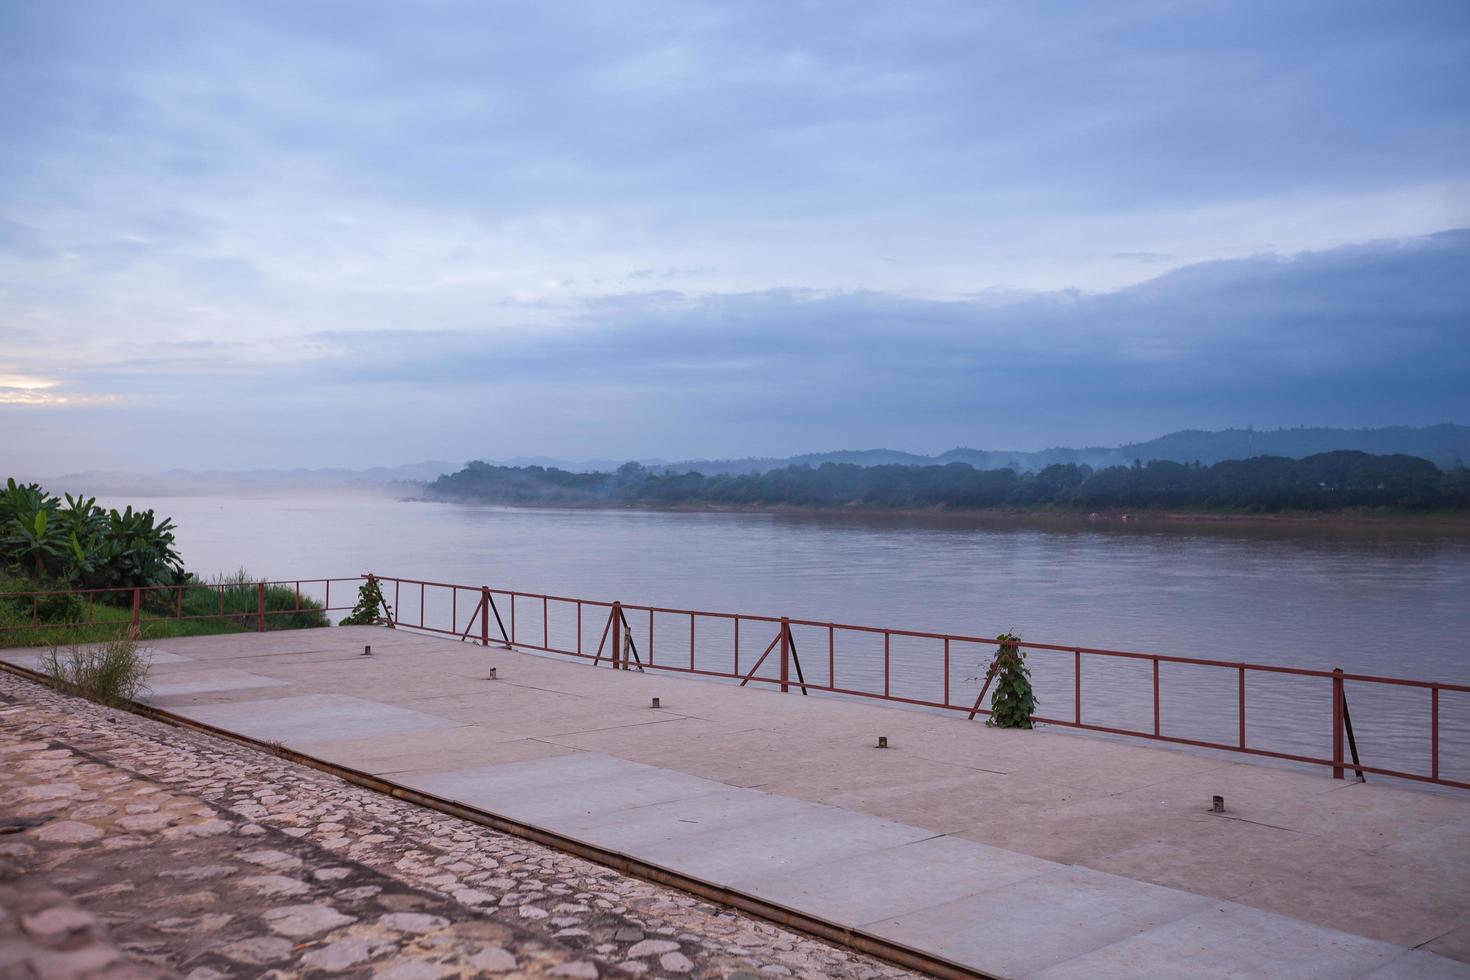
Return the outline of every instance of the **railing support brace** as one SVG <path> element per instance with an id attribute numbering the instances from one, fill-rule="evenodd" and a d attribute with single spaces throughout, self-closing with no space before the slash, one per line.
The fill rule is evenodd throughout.
<path id="1" fill-rule="evenodd" d="M 639 672 L 643 672 L 643 667 L 634 636 L 634 631 L 627 619 L 625 613 L 619 608 L 623 633 L 622 670 L 632 670 L 636 668 Z M 653 616 L 650 610 L 650 664 L 652 661 L 652 650 Z"/>
<path id="2" fill-rule="evenodd" d="M 982 703 L 992 681 L 994 675 L 987 670 L 985 678 L 973 706 L 968 715 L 968 720 L 973 721 L 981 709 Z"/>
<path id="3" fill-rule="evenodd" d="M 742 679 L 740 686 L 744 688 L 754 676 L 771 652 L 774 650 L 784 634 L 783 632 L 778 632 L 777 636 L 773 638 L 756 661 L 755 665 L 751 669 Z"/>
<path id="4" fill-rule="evenodd" d="M 396 624 L 393 617 L 393 613 L 388 604 L 379 587 L 377 590 L 383 610 L 385 623 L 388 628 L 396 628 Z M 373 574 L 369 573 L 368 577 L 370 584 L 376 584 L 376 578 Z M 399 585 L 395 585 L 395 603 L 398 603 L 397 590 Z"/>
<path id="5" fill-rule="evenodd" d="M 501 632 L 504 649 L 513 650 L 511 634 L 507 633 L 504 622 L 494 601 L 493 591 L 483 586 L 490 611 L 495 617 L 499 631 Z M 514 627 L 514 595 L 511 596 L 512 630 Z"/>
<path id="6" fill-rule="evenodd" d="M 1349 750 L 1351 754 L 1355 775 L 1358 782 L 1366 783 L 1366 775 L 1363 771 L 1351 719 L 1349 707 L 1344 690 L 1342 701 L 1342 710 L 1343 722 Z"/>
<path id="7" fill-rule="evenodd" d="M 131 624 L 134 628 L 138 627 L 140 622 L 141 600 L 141 589 L 135 586 L 132 592 Z"/>
<path id="8" fill-rule="evenodd" d="M 788 625 L 785 631 L 790 646 L 791 660 L 796 672 L 797 682 L 804 697 L 810 695 L 806 684 L 797 646 Z"/>
<path id="9" fill-rule="evenodd" d="M 265 632 L 265 583 L 261 582 L 257 584 L 257 632 Z"/>

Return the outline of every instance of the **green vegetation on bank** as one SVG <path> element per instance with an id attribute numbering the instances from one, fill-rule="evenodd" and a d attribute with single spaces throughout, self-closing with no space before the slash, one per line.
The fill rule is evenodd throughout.
<path id="1" fill-rule="evenodd" d="M 152 510 L 103 509 L 92 498 L 50 495 L 37 484 L 22 485 L 11 479 L 0 492 L 0 646 L 76 644 L 113 641 L 124 635 L 133 622 L 133 589 L 139 590 L 138 632 L 141 639 L 255 630 L 259 599 L 256 581 L 244 572 L 207 582 L 185 571 L 176 547 L 172 520 L 158 518 Z M 273 630 L 329 625 L 319 603 L 297 596 L 291 588 L 267 587 L 265 597 L 266 629 Z"/>
<path id="2" fill-rule="evenodd" d="M 1026 475 L 1011 469 L 978 469 L 963 463 L 929 466 L 824 464 L 819 466 L 793 466 L 750 474 L 656 473 L 632 462 L 611 473 L 576 473 L 540 467 L 502 467 L 476 461 L 427 485 L 426 494 L 431 499 L 529 505 L 776 507 L 981 510 L 1002 509 L 1221 511 L 1256 513 L 1373 510 L 1420 513 L 1470 513 L 1470 471 L 1463 467 L 1443 471 L 1424 459 L 1403 455 L 1376 455 L 1355 451 L 1334 451 L 1299 459 L 1269 456 L 1223 461 L 1210 466 L 1159 461 L 1094 470 L 1087 465 L 1057 464 Z"/>

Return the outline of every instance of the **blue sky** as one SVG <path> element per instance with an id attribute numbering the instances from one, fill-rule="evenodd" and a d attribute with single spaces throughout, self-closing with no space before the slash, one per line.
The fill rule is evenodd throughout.
<path id="1" fill-rule="evenodd" d="M 608 458 L 769 454 L 882 445 L 921 451 L 1115 443 L 1186 427 L 1421 424 L 1470 419 L 1470 144 L 1470 6 L 1462 2 L 869 3 L 130 3 L 0 0 L 0 454 L 14 471 L 348 465 L 527 454 Z"/>

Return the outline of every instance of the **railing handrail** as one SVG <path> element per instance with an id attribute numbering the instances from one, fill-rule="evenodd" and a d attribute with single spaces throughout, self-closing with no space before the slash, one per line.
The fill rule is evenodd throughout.
<path id="1" fill-rule="evenodd" d="M 466 640 L 478 618 L 480 644 L 490 644 L 492 611 L 505 645 L 601 663 L 605 654 L 613 668 L 633 668 L 622 646 L 629 645 L 639 668 L 773 685 L 786 692 L 790 687 L 965 713 L 971 718 L 991 712 L 982 705 L 984 687 L 972 705 L 951 701 L 952 648 L 956 644 L 1000 646 L 999 637 L 639 604 L 367 573 L 353 577 L 261 580 L 256 582 L 191 582 L 154 586 L 37 590 L 0 593 L 0 598 L 32 599 L 32 623 L 0 627 L 0 637 L 13 630 L 102 625 L 92 618 L 98 594 L 131 594 L 131 622 L 137 626 L 145 595 L 176 592 L 171 615 L 154 616 L 159 621 L 226 618 L 255 619 L 257 630 L 264 631 L 269 617 L 303 612 L 301 586 L 325 586 L 325 598 L 317 610 L 326 614 L 354 607 L 331 604 L 333 584 L 374 580 L 382 586 L 392 584 L 393 602 L 384 619 L 389 625 Z M 1072 718 L 1033 716 L 1035 722 L 1330 767 L 1340 779 L 1346 769 L 1470 789 L 1470 783 L 1442 777 L 1440 762 L 1440 692 L 1470 693 L 1468 684 L 1269 664 L 1021 640 L 1015 644 L 1025 650 L 1072 654 L 1074 677 Z M 1430 774 L 1345 762 L 1342 752 L 1344 683 L 1348 681 L 1430 691 Z M 1331 759 L 1247 745 L 1246 675 L 1252 673 L 1330 679 L 1333 734 Z M 1161 663 L 1229 670 L 1237 676 L 1238 737 L 1230 743 L 1165 734 L 1161 724 Z M 1153 730 L 1123 728 L 1083 720 L 1083 656 L 1150 662 L 1153 668 Z M 943 645 L 943 701 L 907 696 L 893 691 L 891 646 L 894 637 L 940 641 Z M 883 636 L 882 693 L 837 684 L 836 636 L 839 632 Z M 729 621 L 733 628 L 729 669 L 700 668 L 696 656 L 696 624 L 699 619 Z M 655 636 L 656 616 L 688 617 L 688 665 L 656 661 Z M 827 631 L 827 683 L 804 677 L 792 628 Z M 88 598 L 88 620 L 78 623 L 37 622 L 37 604 L 41 596 L 81 595 Z M 775 636 L 749 671 L 741 671 L 740 629 L 752 623 L 778 627 Z M 552 646 L 550 604 L 569 604 L 576 608 L 576 649 Z M 428 623 L 426 613 L 428 589 L 450 589 L 450 630 Z M 220 592 L 219 612 L 183 615 L 182 593 L 196 589 Z M 517 607 L 524 602 L 540 603 L 540 644 L 518 636 Z M 585 651 L 582 612 L 588 608 L 609 611 L 595 654 Z M 255 608 L 225 611 L 224 596 L 231 589 L 252 589 L 256 594 Z M 266 589 L 292 587 L 296 596 L 295 608 L 266 609 Z M 405 585 L 419 590 L 418 622 L 403 620 L 400 596 Z M 639 655 L 629 614 L 646 614 L 647 658 Z M 478 599 L 463 630 L 459 628 L 461 590 Z M 773 667 L 778 676 L 760 676 L 759 667 L 779 648 Z M 509 597 L 508 625 L 494 600 Z M 770 635 L 761 629 L 759 643 Z"/>
<path id="2" fill-rule="evenodd" d="M 200 581 L 129 586 L 96 587 L 80 589 L 63 589 L 0 591 L 0 597 L 34 597 L 58 595 L 81 595 L 107 593 L 130 593 L 134 591 L 163 591 L 194 588 L 205 589 L 254 588 L 262 585 L 266 587 L 294 585 L 323 584 L 329 582 L 349 582 L 358 580 L 363 576 L 345 576 L 338 577 L 307 579 L 249 580 L 224 582 L 206 582 Z"/>
<path id="3" fill-rule="evenodd" d="M 1191 665 L 1326 678 L 1340 676 L 1344 680 L 1470 693 L 1470 685 L 1359 673 L 1340 673 L 1332 670 L 1182 656 L 1178 655 L 1021 640 L 1018 644 L 1021 648 Z M 927 631 L 820 620 L 788 618 L 790 626 L 841 630 L 899 637 L 920 638 L 992 646 L 999 645 L 998 637 Z M 616 603 L 612 600 L 602 600 L 485 586 L 443 582 L 385 575 L 373 575 L 380 581 L 479 592 L 482 588 L 494 594 L 527 599 L 580 604 L 589 607 L 610 609 Z M 658 606 L 618 602 L 624 611 L 632 611 L 780 624 L 784 619 L 780 616 Z"/>
<path id="4" fill-rule="evenodd" d="M 208 582 L 195 581 L 142 585 L 63 589 L 0 591 L 0 600 L 30 599 L 31 605 L 31 623 L 0 625 L 0 637 L 14 631 L 115 626 L 124 620 L 96 620 L 95 615 L 99 596 L 115 595 L 130 598 L 130 624 L 137 627 L 142 623 L 143 598 L 163 594 L 172 596 L 174 605 L 171 612 L 161 615 L 149 608 L 150 622 L 172 622 L 255 618 L 257 631 L 264 631 L 267 620 L 271 617 L 313 612 L 326 613 L 348 609 L 353 606 L 332 606 L 331 601 L 332 583 L 356 583 L 361 576 L 352 577 Z M 73 596 L 87 599 L 86 617 L 80 620 L 48 621 L 40 619 L 38 605 L 39 599 L 57 596 Z M 183 614 L 183 594 L 190 590 L 218 593 L 220 606 L 216 612 Z M 266 604 L 267 589 L 288 589 L 293 590 L 295 601 L 291 608 L 268 608 Z M 232 591 L 254 593 L 256 601 L 253 609 L 224 609 L 225 596 Z M 324 597 L 319 606 L 302 605 L 303 586 L 324 585 Z M 101 604 L 111 608 L 124 609 L 122 605 Z"/>
<path id="5" fill-rule="evenodd" d="M 1033 716 L 1035 722 L 1328 767 L 1341 779 L 1346 769 L 1468 789 L 1470 783 L 1442 777 L 1440 763 L 1440 692 L 1470 693 L 1470 685 L 1330 670 L 1020 640 L 1022 649 L 1071 654 L 1074 665 L 1074 702 L 1072 718 Z M 951 702 L 952 648 L 956 643 L 998 647 L 1001 638 L 762 615 L 646 605 L 411 578 L 373 575 L 382 585 L 392 584 L 396 610 L 404 585 L 419 590 L 419 622 L 405 621 L 397 611 L 391 621 L 395 625 L 431 633 L 467 637 L 476 617 L 480 619 L 481 643 L 489 644 L 489 613 L 495 596 L 509 597 L 509 628 L 503 639 L 508 646 L 582 659 L 598 665 L 610 635 L 608 658 L 613 668 L 630 668 L 619 646 L 632 630 L 627 614 L 647 614 L 648 659 L 638 658 L 638 667 L 771 685 L 785 692 L 792 687 L 966 713 L 970 718 L 991 712 L 982 705 L 984 688 L 971 706 Z M 1341 740 L 1345 681 L 1427 690 L 1431 693 L 1429 774 L 1345 762 Z M 1259 748 L 1247 743 L 1247 674 L 1251 673 L 1317 678 L 1331 680 L 1333 738 L 1331 758 Z M 1166 734 L 1162 729 L 1160 665 L 1165 663 L 1228 670 L 1237 676 L 1238 737 L 1232 743 Z M 1082 663 L 1083 656 L 1150 662 L 1153 668 L 1153 730 L 1099 724 L 1083 720 Z M 893 637 L 935 640 L 943 643 L 943 701 L 904 696 L 893 691 L 891 681 L 891 644 Z M 839 686 L 836 679 L 835 636 L 841 631 L 883 636 L 883 692 Z M 696 620 L 717 619 L 733 623 L 732 664 L 728 669 L 701 669 L 696 660 Z M 802 678 L 791 627 L 828 631 L 828 682 Z M 688 665 L 655 661 L 654 639 L 657 615 L 689 618 Z M 749 672 L 741 672 L 740 629 L 743 624 L 777 625 L 778 631 Z M 550 604 L 565 603 L 576 608 L 576 649 L 551 645 Z M 453 631 L 429 625 L 425 618 L 426 592 L 430 589 L 449 589 Z M 517 636 L 517 600 L 540 604 L 540 643 Z M 595 655 L 584 650 L 583 611 L 587 608 L 610 610 Z M 483 596 L 462 633 L 458 628 L 459 591 Z M 779 645 L 778 676 L 761 676 L 758 669 Z M 798 681 L 791 681 L 789 669 L 795 663 Z"/>

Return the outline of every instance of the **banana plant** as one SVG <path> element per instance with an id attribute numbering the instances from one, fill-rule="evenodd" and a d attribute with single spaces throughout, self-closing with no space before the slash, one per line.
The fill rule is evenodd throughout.
<path id="1" fill-rule="evenodd" d="M 65 494 L 66 507 L 59 511 L 57 517 L 70 552 L 63 571 L 64 577 L 73 587 L 89 587 L 97 584 L 95 579 L 101 547 L 101 541 L 107 529 L 107 512 L 97 506 L 95 498 Z"/>
<path id="2" fill-rule="evenodd" d="M 12 477 L 0 490 L 0 567 L 10 567 L 31 578 L 67 583 L 74 587 L 108 589 L 171 585 L 183 580 L 183 567 L 175 545 L 175 525 L 167 518 L 159 519 L 152 510 L 106 510 L 98 506 L 94 497 L 66 494 L 64 503 L 35 484 L 18 484 Z"/>
<path id="3" fill-rule="evenodd" d="M 11 477 L 0 492 L 0 529 L 8 529 L 13 519 L 26 518 L 43 509 L 54 509 L 58 499 L 45 493 L 38 483 L 19 484 Z"/>
<path id="4" fill-rule="evenodd" d="M 95 496 L 90 498 L 79 495 L 64 494 L 66 506 L 58 509 L 58 517 L 67 531 L 76 534 L 79 539 L 84 541 L 101 533 L 107 526 L 106 511 L 97 505 Z"/>
<path id="5" fill-rule="evenodd" d="M 98 567 L 107 581 L 103 584 L 107 587 L 154 586 L 176 584 L 183 575 L 182 562 L 174 547 L 174 525 L 167 517 L 158 522 L 152 509 L 135 512 L 129 505 L 124 511 L 110 510 L 107 514 L 107 529 L 99 544 Z"/>
<path id="6" fill-rule="evenodd" d="M 6 541 L 17 563 L 24 567 L 29 566 L 39 576 L 44 576 L 51 570 L 60 568 L 66 561 L 69 551 L 67 544 L 59 529 L 50 519 L 47 509 L 39 509 L 32 513 L 12 518 L 10 526 L 11 532 Z"/>

